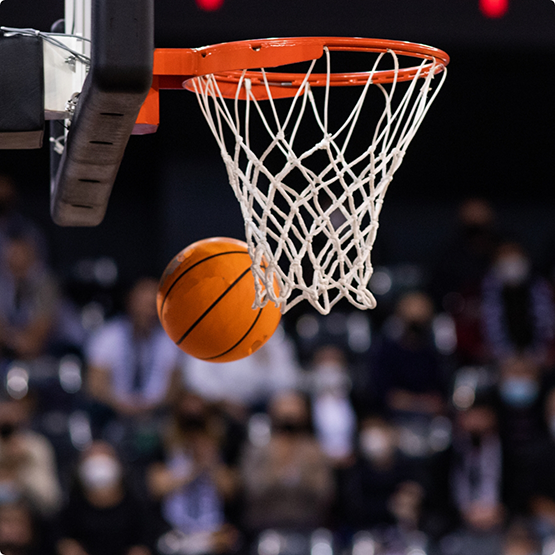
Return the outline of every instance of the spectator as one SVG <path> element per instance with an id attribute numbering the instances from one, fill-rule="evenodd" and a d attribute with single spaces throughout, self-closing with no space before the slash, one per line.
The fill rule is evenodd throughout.
<path id="1" fill-rule="evenodd" d="M 23 501 L 18 501 L 0 505 L 0 552 L 4 555 L 44 555 L 50 552 L 50 547 L 41 528 L 39 521 L 28 504 Z"/>
<path id="2" fill-rule="evenodd" d="M 430 494 L 435 501 L 426 508 L 427 520 L 444 533 L 451 529 L 440 541 L 441 551 L 444 555 L 462 555 L 469 552 L 478 555 L 493 555 L 501 552 L 503 528 L 507 514 L 505 499 L 506 487 L 504 458 L 494 395 L 479 392 L 470 408 L 459 410 L 455 416 L 452 447 L 439 458 L 440 464 L 432 467 Z M 432 516 L 427 509 L 431 508 L 436 514 Z M 438 527 L 438 520 L 442 521 Z"/>
<path id="3" fill-rule="evenodd" d="M 552 388 L 546 396 L 544 407 L 544 414 L 549 432 L 545 440 L 538 444 L 532 460 L 532 467 L 533 471 L 531 475 L 532 481 L 530 503 L 530 507 L 535 523 L 536 530 L 542 539 L 546 539 L 555 535 L 555 477 L 552 470 L 555 459 L 555 389 Z"/>
<path id="4" fill-rule="evenodd" d="M 269 414 L 272 426 L 271 437 L 266 445 L 248 445 L 242 461 L 241 473 L 244 490 L 245 514 L 244 523 L 248 531 L 256 533 L 268 528 L 293 529 L 307 531 L 325 525 L 333 493 L 333 479 L 329 463 L 312 433 L 310 426 L 310 409 L 305 397 L 295 392 L 284 392 L 274 395 L 269 404 Z"/>
<path id="5" fill-rule="evenodd" d="M 325 345 L 316 350 L 313 356 L 313 363 L 309 384 L 311 392 L 313 413 L 313 419 L 316 436 L 327 456 L 337 465 L 347 464 L 353 453 L 353 445 L 356 428 L 356 416 L 349 397 L 351 382 L 348 372 L 346 355 L 341 348 L 331 345 Z"/>
<path id="6" fill-rule="evenodd" d="M 454 439 L 454 456 L 451 469 L 453 499 L 465 526 L 473 530 L 491 530 L 501 526 L 504 517 L 503 496 L 503 463 L 502 446 L 498 428 L 497 415 L 493 406 L 486 402 L 476 401 L 471 408 L 458 412 L 456 419 L 456 431 Z"/>
<path id="7" fill-rule="evenodd" d="M 431 299 L 425 294 L 418 292 L 410 292 L 401 297 L 397 304 L 395 315 L 386 326 L 382 337 L 371 353 L 371 370 L 375 399 L 387 413 L 400 417 L 417 414 L 427 416 L 437 415 L 445 410 L 445 378 L 439 354 L 435 346 L 432 333 L 433 305 Z"/>
<path id="8" fill-rule="evenodd" d="M 0 269 L 0 343 L 4 357 L 12 359 L 33 359 L 45 353 L 55 324 L 59 300 L 59 293 L 57 281 L 39 256 L 37 243 L 31 235 L 13 234 L 3 240 L 2 265 Z"/>
<path id="9" fill-rule="evenodd" d="M 151 554 L 147 514 L 143 504 L 139 501 L 126 485 L 123 466 L 114 449 L 106 442 L 95 442 L 82 454 L 78 467 L 77 478 L 60 518 L 59 540 L 57 542 L 57 551 L 59 555 L 147 555 Z"/>
<path id="10" fill-rule="evenodd" d="M 166 334 L 159 323 L 156 308 L 157 280 L 150 278 L 141 278 L 135 282 L 128 294 L 126 309 L 126 314 L 116 318 L 102 326 L 90 340 L 86 350 L 86 361 L 88 365 L 88 388 L 92 397 L 112 409 L 118 419 L 133 430 L 143 425 L 146 429 L 151 424 L 156 412 L 166 404 L 171 389 L 170 385 L 177 371 L 179 350 Z"/>
<path id="11" fill-rule="evenodd" d="M 0 491 L 4 500 L 9 501 L 20 499 L 27 499 L 35 511 L 46 518 L 53 517 L 61 505 L 61 488 L 58 480 L 54 450 L 46 438 L 30 430 L 28 426 L 31 411 L 29 397 L 21 400 L 4 400 L 0 402 Z"/>
<path id="12" fill-rule="evenodd" d="M 501 555 L 536 555 L 542 551 L 541 541 L 530 524 L 526 521 L 518 519 L 510 524 L 504 535 Z"/>
<path id="13" fill-rule="evenodd" d="M 184 360 L 184 382 L 186 387 L 210 401 L 219 402 L 228 406 L 231 412 L 248 412 L 253 408 L 261 408 L 274 393 L 296 387 L 299 377 L 299 367 L 291 341 L 280 326 L 267 343 L 247 358 L 227 363 L 213 363 L 189 357 Z"/>
<path id="14" fill-rule="evenodd" d="M 221 449 L 224 429 L 223 423 L 207 402 L 195 394 L 186 392 L 182 394 L 176 404 L 165 435 L 163 447 L 158 460 L 152 464 L 148 472 L 148 485 L 151 496 L 161 503 L 162 516 L 172 528 L 198 540 L 201 535 L 207 554 L 222 549 L 228 541 L 233 542 L 233 532 L 225 525 L 224 502 L 235 493 L 236 481 L 233 471 L 223 463 Z"/>
<path id="15" fill-rule="evenodd" d="M 544 396 L 543 377 L 539 365 L 533 358 L 522 356 L 507 358 L 499 367 L 499 382 L 498 386 L 500 431 L 505 455 L 505 472 L 507 483 L 507 502 L 514 513 L 527 513 L 531 486 L 530 479 L 535 473 L 533 456 L 537 449 L 539 443 L 543 442 L 546 435 L 546 429 L 543 413 Z"/>
<path id="16" fill-rule="evenodd" d="M 482 198 L 468 198 L 459 206 L 457 218 L 458 227 L 455 235 L 448 243 L 445 249 L 437 259 L 437 263 L 433 269 L 430 289 L 437 306 L 449 313 L 455 321 L 457 340 L 457 354 L 462 364 L 472 364 L 484 362 L 485 354 L 481 327 L 480 310 L 482 281 L 488 270 L 499 241 L 499 236 L 496 226 L 496 215 L 490 203 Z"/>
<path id="17" fill-rule="evenodd" d="M 0 172 L 0 250 L 4 250 L 4 241 L 15 233 L 31 238 L 37 248 L 37 255 L 42 262 L 47 261 L 47 243 L 43 233 L 33 221 L 19 211 L 17 206 L 18 200 L 18 193 L 15 182 L 10 175 Z"/>
<path id="18" fill-rule="evenodd" d="M 418 526 L 420 515 L 420 506 L 423 494 L 423 490 L 417 479 L 413 467 L 398 451 L 398 431 L 395 426 L 380 418 L 370 417 L 363 420 L 360 427 L 359 442 L 356 459 L 350 467 L 339 470 L 338 506 L 342 524 L 352 531 L 361 529 L 369 530 L 396 525 L 413 530 Z"/>
<path id="19" fill-rule="evenodd" d="M 550 287 L 545 280 L 533 272 L 530 259 L 522 247 L 514 243 L 505 243 L 499 247 L 493 264 L 483 283 L 483 299 L 482 308 L 485 339 L 491 356 L 498 361 L 514 355 L 523 354 L 534 357 L 539 363 L 544 364 L 549 360 L 548 355 L 553 342 L 555 325 L 555 308 Z"/>

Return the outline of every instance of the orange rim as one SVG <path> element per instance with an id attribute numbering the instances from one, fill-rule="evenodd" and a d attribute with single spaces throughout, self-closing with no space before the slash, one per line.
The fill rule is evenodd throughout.
<path id="1" fill-rule="evenodd" d="M 138 134 L 155 132 L 159 122 L 159 91 L 166 89 L 194 90 L 192 78 L 213 74 L 218 83 L 222 97 L 244 99 L 246 95 L 244 87 L 238 92 L 238 83 L 247 69 L 245 77 L 250 79 L 254 97 L 260 99 L 293 97 L 306 77 L 306 73 L 267 72 L 269 95 L 261 68 L 272 68 L 317 59 L 323 56 L 325 46 L 331 51 L 363 52 L 378 53 L 391 51 L 400 56 L 416 58 L 425 61 L 416 65 L 400 68 L 396 73 L 395 69 L 374 71 L 371 82 L 385 84 L 395 81 L 411 81 L 417 76 L 426 77 L 430 72 L 441 73 L 449 63 L 449 56 L 443 51 L 433 47 L 410 42 L 352 37 L 300 37 L 296 38 L 276 38 L 239 41 L 198 48 L 156 49 L 154 53 L 153 87 L 140 112 L 134 132 Z M 330 86 L 361 86 L 367 83 L 370 71 L 349 73 L 331 73 Z M 327 79 L 327 74 L 310 74 L 308 81 L 312 87 L 325 86 Z"/>
<path id="2" fill-rule="evenodd" d="M 425 45 L 401 41 L 347 37 L 300 37 L 294 38 L 251 40 L 220 44 L 191 50 L 196 53 L 197 62 L 193 76 L 214 74 L 224 96 L 235 96 L 237 84 L 243 75 L 243 71 L 255 68 L 272 68 L 294 63 L 310 61 L 321 57 L 326 46 L 330 51 L 339 51 L 381 53 L 392 51 L 401 56 L 417 58 L 430 62 L 403 68 L 375 71 L 372 76 L 372 83 L 390 83 L 394 81 L 410 81 L 417 75 L 425 78 L 431 70 L 436 74 L 444 70 L 449 62 L 449 57 L 444 51 Z M 289 96 L 295 93 L 306 77 L 304 73 L 267 72 L 266 77 L 272 92 L 277 92 L 276 96 Z M 330 86 L 357 86 L 366 85 L 371 71 L 345 73 L 331 73 L 330 78 Z M 266 87 L 262 71 L 247 71 L 244 77 L 250 79 L 252 86 L 259 90 Z M 325 86 L 327 82 L 327 74 L 310 74 L 308 81 L 311 86 Z M 192 83 L 183 82 L 183 87 L 193 90 Z"/>

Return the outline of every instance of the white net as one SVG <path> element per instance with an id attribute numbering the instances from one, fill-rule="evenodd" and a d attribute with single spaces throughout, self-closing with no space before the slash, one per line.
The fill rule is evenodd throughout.
<path id="1" fill-rule="evenodd" d="M 371 253 L 378 229 L 380 212 L 387 189 L 404 156 L 405 152 L 445 79 L 445 70 L 438 78 L 434 61 L 423 60 L 411 81 L 402 84 L 397 78 L 399 58 L 392 50 L 377 54 L 365 85 L 357 88 L 346 118 L 336 125 L 331 124 L 339 112 L 344 113 L 344 97 L 333 105 L 330 82 L 332 53 L 325 47 L 326 83 L 317 91 L 309 82 L 317 60 L 311 63 L 295 96 L 288 99 L 272 99 L 272 73 L 261 69 L 260 73 L 268 100 L 256 100 L 247 71 L 238 78 L 236 100 L 226 100 L 220 90 L 216 75 L 207 75 L 191 80 L 202 111 L 219 145 L 233 191 L 240 202 L 256 286 L 256 306 L 263 306 L 269 301 L 276 303 L 284 313 L 302 300 L 308 300 L 321 314 L 327 314 L 340 299 L 345 298 L 360 309 L 375 308 L 376 301 L 368 286 L 372 273 Z M 372 83 L 385 59 L 393 66 L 395 76 L 390 84 Z M 305 145 L 308 136 L 313 144 Z M 361 135 L 365 144 L 360 146 Z"/>

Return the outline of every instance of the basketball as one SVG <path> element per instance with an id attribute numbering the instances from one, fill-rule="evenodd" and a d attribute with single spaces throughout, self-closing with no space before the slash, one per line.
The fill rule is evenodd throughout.
<path id="1" fill-rule="evenodd" d="M 260 348 L 272 335 L 278 326 L 281 316 L 280 310 L 273 302 L 269 302 L 262 308 L 252 308 L 255 297 L 254 278 L 251 271 L 251 261 L 246 243 L 235 239 L 218 237 L 199 241 L 187 247 L 175 256 L 162 275 L 157 296 L 157 309 L 162 326 L 171 339 L 186 353 L 196 358 L 212 362 L 229 362 L 247 357 Z"/>

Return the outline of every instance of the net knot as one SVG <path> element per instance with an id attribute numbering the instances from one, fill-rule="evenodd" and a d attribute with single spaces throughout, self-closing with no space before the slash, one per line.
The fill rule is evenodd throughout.
<path id="1" fill-rule="evenodd" d="M 332 134 L 328 133 L 325 133 L 324 136 L 320 142 L 316 145 L 318 149 L 322 150 L 327 149 L 332 141 Z"/>

